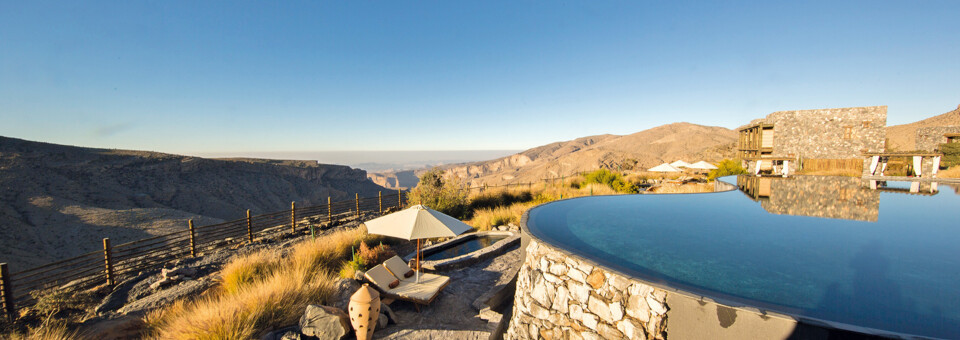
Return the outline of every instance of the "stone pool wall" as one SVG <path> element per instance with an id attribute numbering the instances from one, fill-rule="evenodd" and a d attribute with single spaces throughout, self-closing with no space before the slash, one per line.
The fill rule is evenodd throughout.
<path id="1" fill-rule="evenodd" d="M 519 273 L 512 317 L 505 339 L 616 339 L 620 338 L 641 339 L 666 339 L 667 292 L 636 280 L 630 279 L 591 264 L 553 248 L 535 239 L 530 239 Z"/>

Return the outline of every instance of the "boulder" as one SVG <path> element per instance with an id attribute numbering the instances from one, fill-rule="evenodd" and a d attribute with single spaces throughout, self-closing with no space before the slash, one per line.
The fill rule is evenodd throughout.
<path id="1" fill-rule="evenodd" d="M 360 284 L 358 281 L 351 279 L 340 279 L 336 284 L 335 292 L 329 299 L 329 304 L 336 308 L 343 310 L 348 310 L 350 298 L 353 293 L 360 288 Z"/>
<path id="2" fill-rule="evenodd" d="M 386 314 L 386 316 L 390 319 L 388 320 L 392 322 L 395 324 L 399 323 L 398 317 L 397 316 L 392 310 L 389 306 L 381 302 L 381 314 Z"/>
<path id="3" fill-rule="evenodd" d="M 351 329 L 348 315 L 342 310 L 334 307 L 315 305 L 308 305 L 304 314 L 299 321 L 300 333 L 307 336 L 316 337 L 322 339 L 340 339 L 349 333 Z"/>

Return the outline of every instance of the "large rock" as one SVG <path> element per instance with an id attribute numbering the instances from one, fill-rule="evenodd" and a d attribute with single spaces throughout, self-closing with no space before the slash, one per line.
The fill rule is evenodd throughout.
<path id="1" fill-rule="evenodd" d="M 350 279 L 340 279 L 336 284 L 335 292 L 329 299 L 329 304 L 336 308 L 343 310 L 347 310 L 349 307 L 350 296 L 359 289 L 361 285 L 358 281 Z"/>
<path id="2" fill-rule="evenodd" d="M 315 305 L 308 305 L 299 323 L 300 331 L 303 335 L 315 337 L 322 339 L 341 339 L 351 330 L 348 315 L 342 310 L 334 307 Z"/>

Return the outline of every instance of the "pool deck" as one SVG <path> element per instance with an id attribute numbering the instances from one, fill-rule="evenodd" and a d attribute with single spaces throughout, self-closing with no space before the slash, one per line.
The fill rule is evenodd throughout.
<path id="1" fill-rule="evenodd" d="M 397 300 L 389 305 L 398 317 L 400 322 L 375 331 L 374 338 L 381 339 L 488 339 L 498 326 L 500 321 L 495 319 L 489 322 L 481 318 L 481 311 L 477 309 L 475 300 L 487 295 L 493 289 L 507 285 L 513 280 L 521 261 L 521 249 L 516 247 L 504 254 L 462 269 L 437 273 L 451 277 L 450 284 L 442 291 L 435 301 L 428 306 L 421 306 L 418 313 L 413 304 Z M 489 311 L 485 311 L 484 316 L 489 315 Z M 505 316 L 501 322 L 507 321 Z"/>

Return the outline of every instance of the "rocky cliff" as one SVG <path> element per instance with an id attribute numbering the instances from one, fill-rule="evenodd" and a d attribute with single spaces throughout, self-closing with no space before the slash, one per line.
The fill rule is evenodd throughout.
<path id="1" fill-rule="evenodd" d="M 365 171 L 337 165 L 325 165 L 314 162 L 247 159 L 216 160 L 150 152 L 86 148 L 43 143 L 0 137 L 0 257 L 0 262 L 10 262 L 14 270 L 98 249 L 101 238 L 110 237 L 115 244 L 185 228 L 187 219 L 193 218 L 200 225 L 241 218 L 249 208 L 256 214 L 289 209 L 291 200 L 302 206 L 325 203 L 329 195 L 334 201 L 352 199 L 356 192 L 363 196 L 376 196 L 378 191 L 385 189 L 367 180 Z"/>

